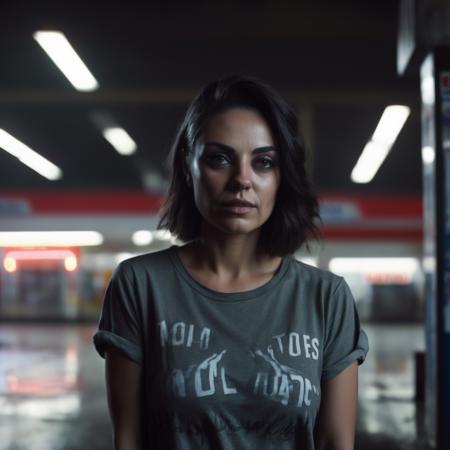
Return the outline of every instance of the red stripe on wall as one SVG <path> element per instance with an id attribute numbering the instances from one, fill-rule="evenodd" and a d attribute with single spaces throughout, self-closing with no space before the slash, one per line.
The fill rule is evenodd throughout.
<path id="1" fill-rule="evenodd" d="M 26 202 L 31 210 L 30 213 L 47 214 L 114 214 L 119 213 L 130 214 L 157 213 L 162 205 L 165 197 L 161 195 L 153 195 L 141 192 L 99 192 L 73 193 L 69 192 L 59 193 L 17 193 L 19 192 L 0 193 L 0 201 L 16 200 Z"/>
<path id="2" fill-rule="evenodd" d="M 122 213 L 126 214 L 139 213 L 157 213 L 165 199 L 164 195 L 149 194 L 139 191 L 121 191 L 109 192 L 37 192 L 0 192 L 0 202 L 17 200 L 28 204 L 32 213 L 78 214 L 87 213 Z M 383 196 L 377 195 L 359 196 L 329 195 L 323 194 L 318 197 L 322 203 L 333 202 L 355 205 L 361 218 L 422 218 L 422 200 L 420 196 Z"/>

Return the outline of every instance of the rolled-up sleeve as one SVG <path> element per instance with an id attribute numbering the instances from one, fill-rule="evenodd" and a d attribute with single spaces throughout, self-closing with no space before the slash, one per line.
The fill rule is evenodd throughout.
<path id="1" fill-rule="evenodd" d="M 364 362 L 369 348 L 367 334 L 361 329 L 359 317 L 355 302 L 352 294 L 345 280 L 342 277 L 327 304 L 326 318 L 325 322 L 326 326 L 325 340 L 323 358 L 322 379 L 326 380 L 334 377 L 356 360 L 360 366 Z"/>
<path id="2" fill-rule="evenodd" d="M 115 270 L 109 283 L 106 291 L 98 328 L 93 337 L 94 345 L 100 356 L 104 358 L 106 349 L 111 346 L 116 349 L 130 359 L 140 364 L 143 364 L 142 336 L 140 311 L 138 305 L 136 290 L 122 263 Z"/>

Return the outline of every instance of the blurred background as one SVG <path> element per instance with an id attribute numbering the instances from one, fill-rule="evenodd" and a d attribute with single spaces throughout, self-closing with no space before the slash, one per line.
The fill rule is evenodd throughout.
<path id="1" fill-rule="evenodd" d="M 263 79 L 284 95 L 298 113 L 300 133 L 308 148 L 308 169 L 321 202 L 323 240 L 296 254 L 299 259 L 344 276 L 352 288 L 363 325 L 369 337 L 370 351 L 360 370 L 360 400 L 356 449 L 401 449 L 426 448 L 423 402 L 425 333 L 425 286 L 423 265 L 423 210 L 420 70 L 399 74 L 397 50 L 403 2 L 417 8 L 417 2 L 383 1 L 251 1 L 223 0 L 183 2 L 15 2 L 1 7 L 0 56 L 0 438 L 0 450 L 111 448 L 111 435 L 104 385 L 104 362 L 95 352 L 92 342 L 108 280 L 118 262 L 132 255 L 158 250 L 177 243 L 169 232 L 157 231 L 158 211 L 168 187 L 167 155 L 188 103 L 206 83 L 228 74 L 246 74 Z M 381 131 L 382 117 L 398 125 L 383 158 L 368 162 L 369 173 L 355 169 L 363 151 L 375 142 L 375 130 Z M 434 12 L 446 2 L 422 2 Z"/>

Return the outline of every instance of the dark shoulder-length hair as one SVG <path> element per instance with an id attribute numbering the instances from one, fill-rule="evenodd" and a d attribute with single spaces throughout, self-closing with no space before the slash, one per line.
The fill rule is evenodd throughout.
<path id="1" fill-rule="evenodd" d="M 195 204 L 192 188 L 187 180 L 189 160 L 194 153 L 194 149 L 209 119 L 216 114 L 233 107 L 242 107 L 257 110 L 268 123 L 279 151 L 280 183 L 273 212 L 261 229 L 259 245 L 264 253 L 273 256 L 283 256 L 294 253 L 298 249 L 311 237 L 318 238 L 319 233 L 315 220 L 319 218 L 318 200 L 313 192 L 305 170 L 305 149 L 298 136 L 297 119 L 291 107 L 273 88 L 254 78 L 234 75 L 214 82 L 206 86 L 194 99 L 188 108 L 184 119 L 179 128 L 168 159 L 171 174 L 169 192 L 160 212 L 162 216 L 157 228 L 166 228 L 179 239 L 186 242 L 198 239 L 200 235 L 201 216 Z"/>

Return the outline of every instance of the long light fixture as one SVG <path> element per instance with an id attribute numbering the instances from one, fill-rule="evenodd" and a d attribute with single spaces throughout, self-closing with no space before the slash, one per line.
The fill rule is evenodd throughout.
<path id="1" fill-rule="evenodd" d="M 4 130 L 0 128 L 0 147 L 21 161 L 21 162 L 37 172 L 44 177 L 50 180 L 56 180 L 62 177 L 62 172 L 60 168 L 39 154 Z"/>
<path id="2" fill-rule="evenodd" d="M 98 82 L 78 55 L 64 35 L 64 34 L 58 31 L 38 31 L 33 34 L 34 38 L 75 88 L 80 91 L 93 91 L 99 87 Z"/>
<path id="3" fill-rule="evenodd" d="M 137 147 L 136 143 L 131 137 L 123 128 L 119 127 L 111 127 L 102 129 L 102 133 L 105 139 L 115 148 L 117 152 L 123 155 L 128 155 L 132 154 L 136 151 Z"/>
<path id="4" fill-rule="evenodd" d="M 38 261 L 61 260 L 64 262 L 64 266 L 67 271 L 70 272 L 74 271 L 78 266 L 78 262 L 75 254 L 70 250 L 59 249 L 57 250 L 13 250 L 6 253 L 3 264 L 4 268 L 7 272 L 15 272 L 17 269 L 17 261 Z"/>
<path id="5" fill-rule="evenodd" d="M 410 108 L 402 105 L 392 105 L 386 107 L 374 132 L 371 138 L 364 148 L 351 174 L 352 181 L 356 183 L 367 183 L 371 181 L 375 175 L 391 149 L 395 141 L 410 113 Z"/>
<path id="6" fill-rule="evenodd" d="M 50 246 L 97 246 L 103 244 L 103 235 L 95 231 L 8 231 L 5 232 L 0 232 L 0 247 L 39 247 Z"/>
<path id="7" fill-rule="evenodd" d="M 411 284 L 415 275 L 420 269 L 419 261 L 415 258 L 411 257 L 337 257 L 331 259 L 329 263 L 329 270 L 340 275 L 362 274 L 370 284 Z"/>
<path id="8" fill-rule="evenodd" d="M 415 258 L 411 257 L 337 257 L 331 259 L 329 265 L 329 269 L 333 272 L 340 274 L 352 273 L 371 272 L 375 271 L 389 273 L 396 273 L 400 271 L 411 273 L 417 271 L 420 267 L 419 261 Z"/>

